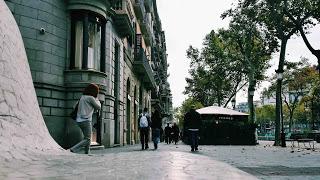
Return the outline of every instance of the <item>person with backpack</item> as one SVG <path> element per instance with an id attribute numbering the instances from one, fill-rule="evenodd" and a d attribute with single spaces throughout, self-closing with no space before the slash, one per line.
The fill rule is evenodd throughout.
<path id="1" fill-rule="evenodd" d="M 83 94 L 77 104 L 78 107 L 76 113 L 76 119 L 75 119 L 78 125 L 82 131 L 84 138 L 78 143 L 72 147 L 70 149 L 71 152 L 75 152 L 79 151 L 84 146 L 85 154 L 89 154 L 90 152 L 90 148 L 92 129 L 92 117 L 94 110 L 97 110 L 101 109 L 101 105 L 100 101 L 96 98 L 99 92 L 99 87 L 95 84 L 89 84 L 84 90 Z"/>
<path id="2" fill-rule="evenodd" d="M 149 148 L 148 144 L 149 138 L 149 131 L 151 123 L 151 119 L 149 114 L 148 112 L 148 108 L 144 108 L 143 113 L 140 114 L 138 120 L 139 127 L 140 133 L 140 139 L 142 146 L 142 150 L 147 149 Z"/>

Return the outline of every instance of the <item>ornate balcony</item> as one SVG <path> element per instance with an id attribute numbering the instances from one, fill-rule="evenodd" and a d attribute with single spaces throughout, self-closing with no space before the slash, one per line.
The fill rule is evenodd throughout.
<path id="1" fill-rule="evenodd" d="M 139 20 L 143 20 L 145 18 L 146 14 L 145 6 L 144 5 L 144 1 L 142 0 L 135 0 L 134 7 L 135 13 L 137 17 Z"/>
<path id="2" fill-rule="evenodd" d="M 144 0 L 144 4 L 145 6 L 146 12 L 151 12 L 153 7 L 153 3 L 152 0 Z"/>
<path id="3" fill-rule="evenodd" d="M 99 14 L 105 17 L 106 19 L 107 13 L 110 9 L 110 5 L 109 1 L 103 0 L 67 0 L 67 9 L 70 10 L 86 10 L 94 12 Z"/>
<path id="4" fill-rule="evenodd" d="M 107 74 L 98 71 L 92 70 L 66 70 L 64 71 L 65 77 L 64 82 L 68 88 L 75 88 L 79 90 L 83 88 L 83 85 L 89 82 L 93 82 L 102 86 L 106 89 L 105 85 L 106 85 L 108 81 Z"/>
<path id="5" fill-rule="evenodd" d="M 113 1 L 112 2 L 112 9 L 114 12 L 113 19 L 116 26 L 116 28 L 118 32 L 121 37 L 133 36 L 135 33 L 135 29 L 134 29 L 132 20 L 133 18 L 133 14 L 128 0 L 115 0 Z"/>
<path id="6" fill-rule="evenodd" d="M 148 16 L 145 16 L 145 19 L 143 21 L 139 21 L 140 23 L 141 30 L 145 41 L 146 45 L 151 46 L 152 44 L 152 38 L 153 38 L 152 34 L 153 32 L 151 30 L 151 24 L 150 20 Z"/>
<path id="7" fill-rule="evenodd" d="M 143 82 L 146 88 L 150 89 L 154 89 L 156 86 L 156 84 L 151 67 L 144 51 L 143 48 L 140 48 L 139 52 L 136 52 L 136 54 L 135 59 L 133 64 L 135 70 L 138 75 L 142 76 Z"/>

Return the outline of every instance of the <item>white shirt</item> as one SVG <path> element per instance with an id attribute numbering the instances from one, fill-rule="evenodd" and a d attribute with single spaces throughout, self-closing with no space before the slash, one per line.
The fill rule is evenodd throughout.
<path id="1" fill-rule="evenodd" d="M 98 110 L 101 108 L 101 104 L 99 100 L 98 99 L 93 97 L 94 96 L 86 95 L 82 95 L 79 101 L 77 116 L 76 121 L 79 122 L 88 121 L 92 121 L 92 117 L 94 110 Z"/>

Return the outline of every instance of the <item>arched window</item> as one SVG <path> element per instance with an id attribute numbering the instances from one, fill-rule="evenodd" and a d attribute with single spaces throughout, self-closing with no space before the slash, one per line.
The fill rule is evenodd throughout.
<path id="1" fill-rule="evenodd" d="M 74 69 L 95 70 L 105 72 L 105 27 L 106 22 L 104 17 L 98 15 L 92 12 L 86 11 L 73 11 L 71 14 L 71 42 L 70 69 Z"/>

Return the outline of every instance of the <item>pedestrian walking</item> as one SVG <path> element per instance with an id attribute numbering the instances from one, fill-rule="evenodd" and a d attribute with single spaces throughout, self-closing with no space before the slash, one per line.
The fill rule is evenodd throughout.
<path id="1" fill-rule="evenodd" d="M 185 129 L 189 130 L 187 131 L 189 135 L 189 142 L 191 147 L 191 151 L 198 151 L 199 129 L 200 131 L 201 125 L 201 115 L 195 110 L 195 106 L 192 106 L 189 112 L 186 113 L 184 117 L 184 129 Z"/>
<path id="2" fill-rule="evenodd" d="M 147 149 L 149 148 L 148 144 L 149 138 L 149 131 L 151 123 L 151 119 L 147 108 L 144 108 L 143 113 L 140 114 L 138 120 L 139 127 L 140 133 L 140 139 L 142 147 L 142 150 Z"/>
<path id="3" fill-rule="evenodd" d="M 168 144 L 172 143 L 171 142 L 171 136 L 170 138 L 171 134 L 171 126 L 170 128 L 169 123 L 167 123 L 167 126 L 165 128 L 165 142 Z"/>
<path id="4" fill-rule="evenodd" d="M 154 145 L 154 149 L 157 149 L 158 148 L 158 144 L 160 141 L 160 131 L 162 123 L 162 118 L 161 120 L 160 112 L 156 109 L 152 115 L 151 118 L 152 116 L 152 121 L 151 125 L 152 131 L 152 138 Z"/>
<path id="5" fill-rule="evenodd" d="M 78 108 L 77 112 L 76 121 L 82 132 L 84 137 L 81 141 L 72 147 L 70 149 L 71 152 L 75 152 L 79 151 L 84 146 L 85 154 L 89 154 L 90 152 L 90 148 L 92 129 L 92 116 L 94 111 L 97 110 L 101 109 L 101 104 L 99 100 L 98 101 L 97 96 L 99 92 L 99 87 L 95 84 L 89 84 L 84 90 L 83 94 L 77 103 L 78 104 Z"/>
<path id="6" fill-rule="evenodd" d="M 175 144 L 177 144 L 179 140 L 179 135 L 180 131 L 178 126 L 175 122 L 172 128 L 173 136 L 173 140 Z"/>

